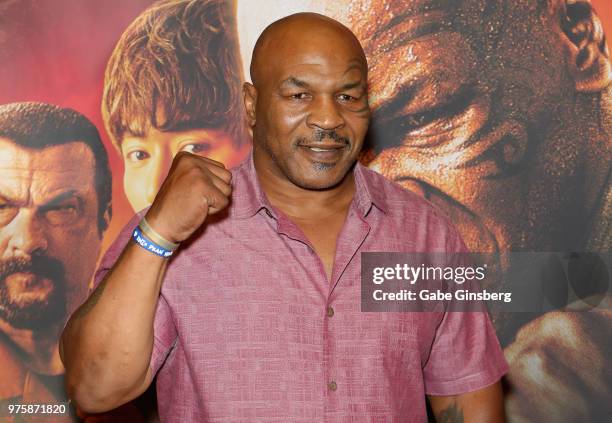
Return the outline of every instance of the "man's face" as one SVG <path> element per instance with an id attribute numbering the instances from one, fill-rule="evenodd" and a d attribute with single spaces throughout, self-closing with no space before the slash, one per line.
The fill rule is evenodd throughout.
<path id="1" fill-rule="evenodd" d="M 573 82 L 568 74 L 568 47 L 561 41 L 566 37 L 558 31 L 557 17 L 537 10 L 541 2 L 531 1 L 512 2 L 415 0 L 408 3 L 354 0 L 327 10 L 351 27 L 364 45 L 370 64 L 370 98 L 374 113 L 371 132 L 376 148 L 372 167 L 409 189 L 417 191 L 444 210 L 458 227 L 470 248 L 480 251 L 568 248 L 563 241 L 568 223 L 564 218 L 573 215 L 570 192 L 577 189 L 577 151 L 588 143 L 580 132 L 572 106 L 576 94 Z"/>
<path id="2" fill-rule="evenodd" d="M 101 242 L 98 226 L 98 203 L 95 185 L 95 164 L 93 153 L 84 143 L 78 142 L 44 148 L 40 150 L 23 148 L 6 138 L 0 138 L 0 248 L 0 318 L 16 328 L 39 329 L 60 323 L 86 297 L 89 280 L 94 270 Z"/>
<path id="3" fill-rule="evenodd" d="M 255 153 L 256 165 L 264 166 L 279 177 L 286 180 L 303 189 L 327 189 L 340 183 L 356 160 L 368 126 L 369 114 L 366 85 L 367 71 L 354 45 L 325 40 L 337 39 L 337 34 L 332 34 L 324 27 L 320 32 L 309 38 L 309 42 L 279 42 L 279 47 L 269 47 L 267 51 L 274 51 L 274 57 L 264 59 L 257 83 L 256 120 L 254 127 Z"/>
<path id="4" fill-rule="evenodd" d="M 125 168 L 124 177 L 124 189 L 127 197 L 133 209 L 139 211 L 151 205 L 158 191 L 170 168 L 173 157 L 181 151 L 185 151 L 207 157 L 223 163 L 228 167 L 235 165 L 241 159 L 243 154 L 234 144 L 232 137 L 227 133 L 221 130 L 203 129 L 194 129 L 181 131 L 163 132 L 151 127 L 144 137 L 126 135 L 121 144 L 121 150 Z"/>

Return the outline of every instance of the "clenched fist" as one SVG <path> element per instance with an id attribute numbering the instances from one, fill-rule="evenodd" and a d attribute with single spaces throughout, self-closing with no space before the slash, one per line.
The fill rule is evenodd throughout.
<path id="1" fill-rule="evenodd" d="M 202 225 L 208 215 L 217 213 L 222 210 L 228 205 L 231 192 L 231 174 L 222 163 L 186 152 L 180 152 L 174 158 L 168 174 L 145 217 L 150 225 L 161 235 L 169 241 L 177 243 L 186 239 Z"/>

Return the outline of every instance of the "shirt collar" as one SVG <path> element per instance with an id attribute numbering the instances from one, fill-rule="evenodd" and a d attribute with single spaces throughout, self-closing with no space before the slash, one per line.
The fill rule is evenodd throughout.
<path id="1" fill-rule="evenodd" d="M 255 169 L 252 151 L 250 151 L 246 159 L 234 170 L 232 177 L 232 184 L 233 190 L 230 211 L 230 215 L 239 219 L 245 219 L 253 216 L 263 209 L 264 209 L 270 214 L 274 213 L 274 210 L 262 189 Z"/>
<path id="2" fill-rule="evenodd" d="M 248 156 L 239 166 L 234 169 L 232 181 L 233 188 L 232 201 L 229 212 L 231 216 L 240 219 L 245 219 L 253 216 L 263 209 L 269 215 L 277 218 L 275 211 L 262 189 L 255 169 L 252 150 Z M 354 203 L 361 215 L 365 217 L 374 205 L 383 212 L 387 213 L 387 203 L 383 195 L 383 189 L 379 184 L 375 172 L 365 167 L 361 163 L 357 162 L 354 168 L 355 187 L 356 189 Z"/>
<path id="3" fill-rule="evenodd" d="M 372 170 L 365 167 L 359 162 L 357 162 L 354 169 L 355 184 L 356 188 L 355 196 L 355 203 L 364 218 L 369 212 L 373 205 L 383 213 L 387 213 L 388 207 L 384 194 L 384 188 L 381 182 L 383 177 Z"/>

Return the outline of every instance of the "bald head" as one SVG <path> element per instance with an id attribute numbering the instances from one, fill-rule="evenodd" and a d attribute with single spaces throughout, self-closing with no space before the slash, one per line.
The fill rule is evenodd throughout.
<path id="1" fill-rule="evenodd" d="M 348 28 L 337 21 L 326 16 L 314 13 L 297 13 L 278 20 L 269 25 L 262 33 L 258 39 L 253 51 L 250 73 L 253 84 L 257 86 L 261 79 L 266 77 L 268 70 L 277 68 L 280 62 L 285 62 L 297 55 L 303 54 L 312 50 L 321 54 L 334 54 L 335 50 L 340 50 L 353 56 L 356 64 L 362 67 L 367 74 L 367 62 L 362 46 L 356 37 Z"/>
<path id="2" fill-rule="evenodd" d="M 360 151 L 369 122 L 370 111 L 367 94 L 367 65 L 363 49 L 353 33 L 340 23 L 319 14 L 300 13 L 279 20 L 267 27 L 256 43 L 251 66 L 252 84 L 245 82 L 243 92 L 247 118 L 254 140 L 253 157 L 260 181 L 277 187 L 284 184 L 287 189 L 324 190 L 350 186 L 352 179 L 348 177 Z"/>

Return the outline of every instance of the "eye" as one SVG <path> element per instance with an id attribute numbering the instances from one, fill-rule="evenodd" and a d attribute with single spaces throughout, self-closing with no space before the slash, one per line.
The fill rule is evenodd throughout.
<path id="1" fill-rule="evenodd" d="M 146 152 L 142 150 L 135 150 L 130 152 L 126 155 L 127 160 L 131 162 L 137 162 L 145 160 L 151 156 Z"/>
<path id="2" fill-rule="evenodd" d="M 211 150 L 211 145 L 207 143 L 190 143 L 181 147 L 181 151 L 190 152 L 188 153 L 198 154 L 205 153 Z"/>
<path id="3" fill-rule="evenodd" d="M 43 210 L 43 214 L 46 220 L 52 225 L 65 225 L 69 224 L 74 221 L 77 216 L 78 210 L 78 205 L 76 200 L 72 200 L 68 202 L 50 206 L 47 207 Z"/>
<path id="4" fill-rule="evenodd" d="M 429 112 L 422 113 L 418 113 L 406 116 L 405 127 L 415 129 L 432 122 L 435 118 L 435 113 Z"/>
<path id="5" fill-rule="evenodd" d="M 410 101 L 410 96 L 404 95 L 399 95 L 388 104 L 380 108 L 377 112 L 387 129 L 402 133 L 418 130 L 427 127 L 431 124 L 435 124 L 437 130 L 445 129 L 441 126 L 445 123 L 450 124 L 456 116 L 463 114 L 470 105 L 475 97 L 475 91 L 469 86 L 456 93 L 447 100 L 427 109 L 419 112 L 407 114 L 404 110 L 407 108 Z M 390 119 L 385 117 L 390 115 Z"/>
<path id="6" fill-rule="evenodd" d="M 304 100 L 308 98 L 309 98 L 309 94 L 305 92 L 300 92 L 302 93 L 298 93 L 290 95 L 290 98 L 298 100 Z"/>
<path id="7" fill-rule="evenodd" d="M 347 94 L 341 94 L 337 96 L 339 100 L 344 102 L 348 102 L 357 100 L 357 98 Z"/>
<path id="8" fill-rule="evenodd" d="M 17 214 L 19 210 L 16 206 L 6 203 L 0 202 L 0 226 L 5 226 L 14 219 Z"/>

